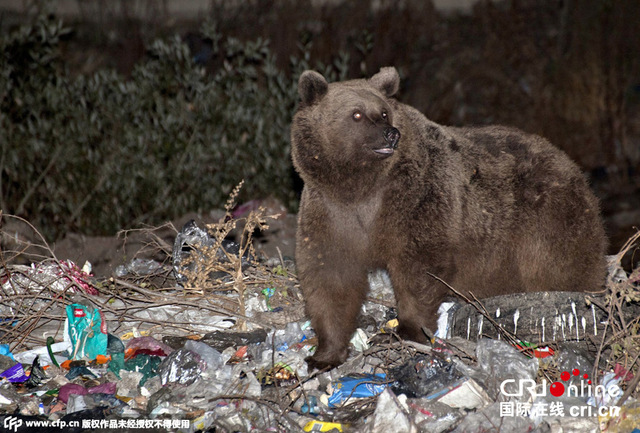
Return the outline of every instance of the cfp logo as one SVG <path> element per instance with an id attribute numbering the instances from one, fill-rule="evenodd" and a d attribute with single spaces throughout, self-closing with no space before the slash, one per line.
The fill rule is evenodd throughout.
<path id="1" fill-rule="evenodd" d="M 14 430 L 12 431 L 17 432 L 18 428 L 22 426 L 24 420 L 11 416 L 4 418 L 4 428 L 9 431 Z"/>

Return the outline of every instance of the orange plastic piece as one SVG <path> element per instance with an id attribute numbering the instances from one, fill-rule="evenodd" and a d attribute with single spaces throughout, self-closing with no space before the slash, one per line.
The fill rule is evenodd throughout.
<path id="1" fill-rule="evenodd" d="M 246 355 L 248 348 L 248 346 L 241 346 L 236 352 L 234 356 L 238 358 L 238 359 L 242 359 Z"/>
<path id="2" fill-rule="evenodd" d="M 135 354 L 137 349 L 131 348 L 125 350 L 125 359 L 129 359 L 133 357 Z"/>
<path id="3" fill-rule="evenodd" d="M 102 355 L 97 355 L 96 360 L 97 364 L 105 364 L 111 360 L 111 356 L 109 354 L 108 356 Z"/>

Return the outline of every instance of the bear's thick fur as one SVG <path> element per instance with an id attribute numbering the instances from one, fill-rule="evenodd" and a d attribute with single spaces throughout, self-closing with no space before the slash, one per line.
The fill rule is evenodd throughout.
<path id="1" fill-rule="evenodd" d="M 451 292 L 428 273 L 434 274 L 461 292 L 471 291 L 480 298 L 516 292 L 564 290 L 569 291 L 598 290 L 604 282 L 606 241 L 597 201 L 577 166 L 562 152 L 541 137 L 504 127 L 453 128 L 436 124 L 416 110 L 391 98 L 398 90 L 400 80 L 395 68 L 385 68 L 368 80 L 355 80 L 328 84 L 323 76 L 310 70 L 303 73 L 299 81 L 300 106 L 292 122 L 292 159 L 304 183 L 300 206 L 296 249 L 297 268 L 308 314 L 319 339 L 317 351 L 308 361 L 311 367 L 333 367 L 347 360 L 349 340 L 368 289 L 368 271 L 383 268 L 389 273 L 397 302 L 400 336 L 417 341 L 426 341 L 421 328 L 434 326 L 438 306 Z"/>

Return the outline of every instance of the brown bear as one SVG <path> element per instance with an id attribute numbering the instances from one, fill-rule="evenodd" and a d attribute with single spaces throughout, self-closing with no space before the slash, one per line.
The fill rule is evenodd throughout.
<path id="1" fill-rule="evenodd" d="M 321 74 L 308 70 L 300 76 L 298 87 L 300 103 L 291 128 L 293 164 L 304 182 L 300 205 L 296 251 L 297 267 L 308 315 L 319 339 L 316 353 L 306 361 L 314 368 L 333 367 L 347 360 L 349 340 L 368 289 L 368 272 L 381 268 L 389 273 L 397 302 L 400 336 L 417 341 L 426 341 L 422 328 L 434 325 L 439 303 L 452 292 L 428 273 L 437 276 L 461 292 L 472 291 L 478 298 L 517 292 L 564 290 L 583 291 L 599 289 L 604 282 L 606 242 L 598 202 L 577 166 L 566 155 L 543 138 L 506 127 L 445 127 L 431 121 L 418 111 L 392 98 L 400 86 L 396 68 L 384 68 L 371 78 L 329 84 Z"/>

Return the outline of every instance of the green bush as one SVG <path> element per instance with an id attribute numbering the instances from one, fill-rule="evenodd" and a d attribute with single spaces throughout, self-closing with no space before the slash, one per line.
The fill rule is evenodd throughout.
<path id="1" fill-rule="evenodd" d="M 302 70 L 308 67 L 309 57 L 304 46 L 300 58 L 291 58 L 289 71 L 278 70 L 267 40 L 245 42 L 221 36 L 211 23 L 203 25 L 201 34 L 213 41 L 212 53 L 219 66 L 209 73 L 195 63 L 187 46 L 177 37 L 153 42 L 145 59 L 137 65 L 128 80 L 111 71 L 101 70 L 89 76 L 71 77 L 58 53 L 60 39 L 66 32 L 61 23 L 50 17 L 40 16 L 33 23 L 1 39 L 0 77 L 1 203 L 3 212 L 21 215 L 41 228 L 52 240 L 67 231 L 106 234 L 141 223 L 156 223 L 190 211 L 206 210 L 222 207 L 234 185 L 246 179 L 240 200 L 274 195 L 293 208 L 297 201 L 290 159 L 289 126 L 296 102 L 296 80 Z M 318 66 L 330 76 L 343 79 L 348 59 L 343 56 L 336 66 Z"/>

